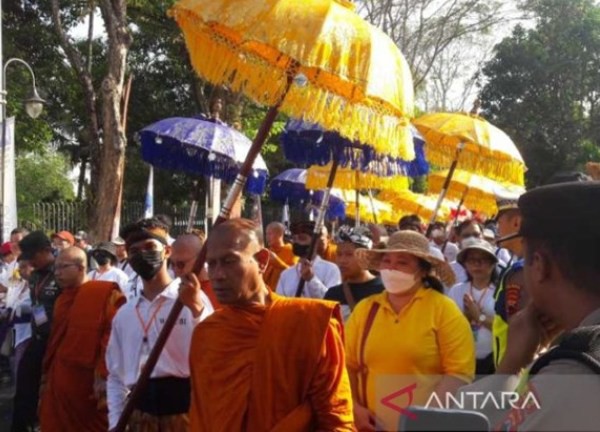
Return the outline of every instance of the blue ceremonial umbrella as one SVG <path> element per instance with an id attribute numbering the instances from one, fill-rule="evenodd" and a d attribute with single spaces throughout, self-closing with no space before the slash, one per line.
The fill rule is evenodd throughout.
<path id="1" fill-rule="evenodd" d="M 275 201 L 289 205 L 293 207 L 301 207 L 311 204 L 317 206 L 322 202 L 324 193 L 323 191 L 314 191 L 305 189 L 306 175 L 306 170 L 302 169 L 294 168 L 285 171 L 273 178 L 270 183 L 270 198 Z M 330 197 L 327 209 L 327 215 L 329 219 L 344 219 L 345 215 L 346 205 L 341 196 L 334 191 Z"/>
<path id="2" fill-rule="evenodd" d="M 401 175 L 412 177 L 422 176 L 429 172 L 429 165 L 425 158 L 424 149 L 425 141 L 416 129 L 411 126 L 416 158 L 412 161 L 391 158 L 386 155 L 378 153 L 370 146 L 348 140 L 335 132 L 323 130 L 320 126 L 299 120 L 291 119 L 287 123 L 281 137 L 281 141 L 286 159 L 303 166 L 318 165 L 325 165 L 336 160 L 340 166 L 371 173 L 384 177 L 386 176 Z"/>
<path id="3" fill-rule="evenodd" d="M 181 171 L 221 179 L 228 183 L 233 183 L 246 156 L 252 143 L 245 135 L 219 122 L 202 117 L 194 118 L 174 117 L 161 120 L 146 127 L 139 132 L 141 147 L 142 158 L 151 165 L 173 171 Z M 268 175 L 268 169 L 260 154 L 253 166 L 252 172 L 246 184 L 246 191 L 253 194 L 260 194 L 264 192 Z"/>

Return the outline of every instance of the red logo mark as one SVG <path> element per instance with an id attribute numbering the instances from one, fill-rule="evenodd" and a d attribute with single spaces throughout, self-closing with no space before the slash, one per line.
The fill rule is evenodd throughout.
<path id="1" fill-rule="evenodd" d="M 383 405 L 406 416 L 412 420 L 416 420 L 416 414 L 405 409 L 406 408 L 412 405 L 414 394 L 413 392 L 417 385 L 418 384 L 414 383 L 384 397 L 381 401 Z M 392 401 L 406 394 L 408 395 L 408 403 L 402 406 L 398 405 Z"/>

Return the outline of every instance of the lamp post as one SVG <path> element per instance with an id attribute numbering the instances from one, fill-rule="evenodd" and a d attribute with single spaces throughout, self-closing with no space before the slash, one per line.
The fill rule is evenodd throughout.
<path id="1" fill-rule="evenodd" d="M 2 209 L 2 238 L 4 233 L 5 215 L 5 177 L 6 173 L 5 158 L 6 130 L 6 106 L 7 102 L 6 79 L 6 72 L 9 65 L 14 64 L 19 64 L 25 66 L 30 73 L 32 80 L 32 88 L 29 97 L 24 100 L 25 109 L 28 115 L 34 119 L 38 117 L 42 113 L 45 102 L 39 95 L 36 84 L 35 74 L 29 64 L 23 60 L 18 58 L 11 58 L 4 64 L 0 80 L 0 121 L 2 122 L 1 143 L 0 166 L 2 170 L 0 177 L 0 194 Z"/>

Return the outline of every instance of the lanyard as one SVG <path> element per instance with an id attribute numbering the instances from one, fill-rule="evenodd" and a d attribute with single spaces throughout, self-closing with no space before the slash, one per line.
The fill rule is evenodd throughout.
<path id="1" fill-rule="evenodd" d="M 489 288 L 489 286 L 485 288 L 484 288 L 482 293 L 479 299 L 476 303 L 477 306 L 480 311 L 482 310 L 481 307 L 481 305 Z M 473 295 L 473 286 L 471 282 L 470 287 L 470 292 L 471 298 L 475 299 L 475 297 Z"/>
<path id="2" fill-rule="evenodd" d="M 41 289 L 43 288 L 50 277 L 52 273 L 48 273 L 42 280 L 36 284 L 36 286 L 34 290 L 35 296 L 35 303 L 38 304 L 39 302 L 39 297 Z"/>
<path id="3" fill-rule="evenodd" d="M 165 297 L 162 297 L 156 308 L 154 312 L 147 323 L 144 322 L 139 311 L 139 305 L 135 306 L 137 317 L 141 325 L 144 334 L 143 341 L 144 343 L 148 343 L 148 332 L 151 326 L 162 306 L 165 301 Z"/>

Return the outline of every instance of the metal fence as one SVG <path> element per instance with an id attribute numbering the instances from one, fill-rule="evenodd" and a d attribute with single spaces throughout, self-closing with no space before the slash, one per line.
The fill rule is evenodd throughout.
<path id="1" fill-rule="evenodd" d="M 87 202 L 56 202 L 48 203 L 44 202 L 34 204 L 29 208 L 19 209 L 19 225 L 32 230 L 42 230 L 49 233 L 64 230 L 74 233 L 80 230 L 88 231 L 89 227 L 87 215 Z M 189 221 L 191 205 L 172 206 L 155 203 L 154 210 L 155 214 L 165 214 L 173 220 L 172 236 L 185 232 Z M 124 202 L 122 206 L 121 220 L 122 227 L 143 217 L 144 209 L 144 204 L 140 202 Z M 262 205 L 262 216 L 264 224 L 276 220 L 281 220 L 282 214 L 282 206 L 275 204 Z M 205 229 L 205 208 L 203 203 L 199 203 L 193 225 L 197 228 Z M 249 203 L 243 209 L 243 217 L 254 218 L 254 207 Z"/>

